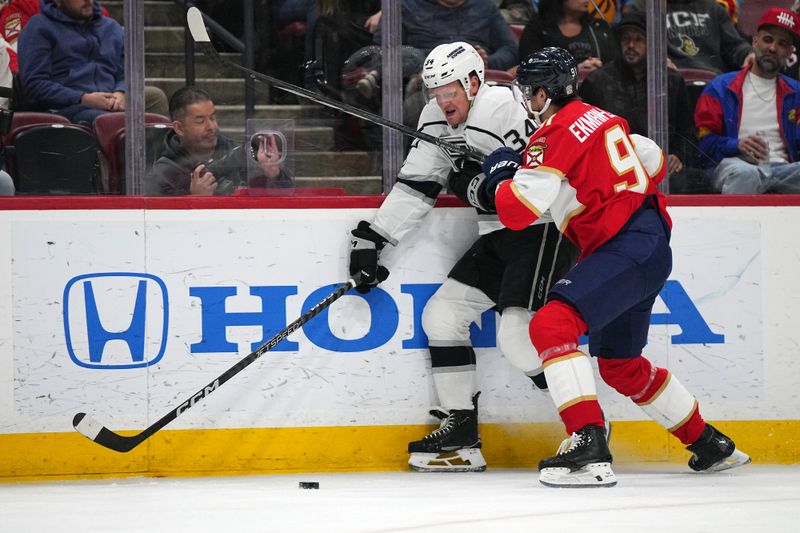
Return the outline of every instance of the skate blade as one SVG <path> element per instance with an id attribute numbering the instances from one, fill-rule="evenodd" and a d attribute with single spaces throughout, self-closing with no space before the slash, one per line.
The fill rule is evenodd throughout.
<path id="1" fill-rule="evenodd" d="M 617 484 L 616 476 L 611 468 L 611 463 L 606 462 L 602 463 L 591 463 L 573 472 L 568 468 L 547 468 L 540 470 L 539 482 L 546 486 L 556 488 L 592 488 L 611 487 Z"/>
<path id="2" fill-rule="evenodd" d="M 716 463 L 704 471 L 707 472 L 718 472 L 731 469 L 751 463 L 752 459 L 746 454 L 735 448 L 732 454 L 726 458 Z"/>
<path id="3" fill-rule="evenodd" d="M 486 462 L 479 448 L 470 448 L 446 452 L 436 453 L 428 453 L 416 452 L 411 454 L 408 463 L 412 470 L 422 472 L 480 472 L 486 470 Z"/>

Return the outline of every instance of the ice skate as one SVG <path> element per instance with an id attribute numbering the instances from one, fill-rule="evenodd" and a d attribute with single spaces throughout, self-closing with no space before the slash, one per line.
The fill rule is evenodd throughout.
<path id="1" fill-rule="evenodd" d="M 606 438 L 606 431 L 604 427 L 587 425 L 564 441 L 554 457 L 543 459 L 539 464 L 540 476 L 539 481 L 546 486 L 559 488 L 564 487 L 574 488 L 591 487 L 610 487 L 616 485 L 616 477 L 611 468 L 612 456 L 609 450 Z"/>
<path id="2" fill-rule="evenodd" d="M 487 466 L 480 449 L 482 444 L 478 430 L 477 419 L 477 394 L 473 399 L 475 410 L 452 410 L 448 412 L 441 409 L 434 409 L 429 412 L 441 420 L 440 427 L 420 440 L 409 443 L 408 450 L 410 454 L 409 465 L 411 469 L 424 472 L 455 472 L 484 471 Z"/>
<path id="3" fill-rule="evenodd" d="M 738 450 L 733 441 L 710 424 L 706 424 L 706 427 L 700 437 L 692 444 L 686 448 L 694 454 L 690 459 L 688 464 L 693 470 L 701 472 L 717 472 L 745 465 L 751 462 L 751 458 L 746 454 Z"/>

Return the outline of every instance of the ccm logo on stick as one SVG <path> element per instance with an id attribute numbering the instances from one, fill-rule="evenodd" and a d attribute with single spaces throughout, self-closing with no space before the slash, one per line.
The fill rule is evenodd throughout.
<path id="1" fill-rule="evenodd" d="M 179 406 L 176 410 L 176 415 L 180 415 L 184 411 L 189 408 L 193 406 L 198 402 L 210 394 L 219 387 L 219 378 L 212 383 L 196 393 L 188 400 Z"/>
<path id="2" fill-rule="evenodd" d="M 70 358 L 79 366 L 98 369 L 126 369 L 144 367 L 154 364 L 162 358 L 166 349 L 169 315 L 167 289 L 162 279 L 149 274 L 148 273 L 94 273 L 74 277 L 65 285 L 63 301 L 63 317 L 66 345 Z"/>

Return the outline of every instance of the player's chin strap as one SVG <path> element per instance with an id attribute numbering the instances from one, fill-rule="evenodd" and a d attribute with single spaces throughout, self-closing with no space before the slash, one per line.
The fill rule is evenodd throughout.
<path id="1" fill-rule="evenodd" d="M 530 107 L 530 103 L 527 105 L 529 113 L 531 116 L 535 126 L 538 128 L 542 126 L 543 120 L 541 119 L 541 115 L 546 112 L 551 104 L 552 100 L 548 97 L 542 109 L 538 111 L 533 111 Z"/>
<path id="2" fill-rule="evenodd" d="M 537 111 L 532 110 L 530 103 L 536 90 L 530 87 L 522 87 L 515 82 L 511 87 L 515 100 L 523 106 L 527 113 L 534 123 L 534 126 L 538 129 L 542 124 L 541 114 L 543 114 L 549 107 L 552 101 L 549 95 L 543 107 L 541 110 Z"/>

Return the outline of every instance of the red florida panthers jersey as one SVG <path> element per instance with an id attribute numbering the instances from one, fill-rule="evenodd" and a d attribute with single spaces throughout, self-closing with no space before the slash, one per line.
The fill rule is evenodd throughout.
<path id="1" fill-rule="evenodd" d="M 510 229 L 523 229 L 548 210 L 561 231 L 580 248 L 582 258 L 614 236 L 642 204 L 647 195 L 656 195 L 661 210 L 668 222 L 664 197 L 655 186 L 666 174 L 663 152 L 649 138 L 629 135 L 627 120 L 577 100 L 569 103 L 546 121 L 533 135 L 524 154 L 523 165 L 514 178 L 501 184 L 496 191 L 496 206 L 501 222 Z"/>

